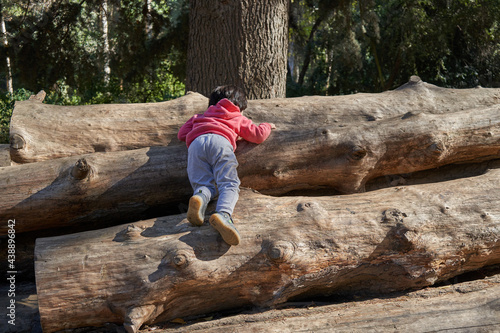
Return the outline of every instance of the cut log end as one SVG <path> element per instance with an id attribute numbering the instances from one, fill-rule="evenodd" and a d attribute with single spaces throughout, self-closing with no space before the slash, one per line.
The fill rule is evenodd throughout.
<path id="1" fill-rule="evenodd" d="M 349 159 L 352 161 L 358 161 L 362 159 L 367 155 L 368 151 L 367 149 L 360 146 L 354 146 L 351 150 L 350 154 L 349 155 Z"/>

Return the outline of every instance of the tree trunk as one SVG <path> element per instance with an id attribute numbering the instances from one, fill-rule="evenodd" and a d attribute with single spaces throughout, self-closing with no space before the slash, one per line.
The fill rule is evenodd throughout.
<path id="1" fill-rule="evenodd" d="M 235 153 L 240 164 L 238 171 L 242 184 L 267 194 L 282 195 L 294 190 L 327 189 L 336 193 L 351 193 L 363 191 L 367 182 L 381 176 L 410 173 L 455 163 L 488 160 L 500 158 L 500 105 L 445 114 L 407 114 L 403 117 L 365 123 L 356 127 L 342 127 L 324 126 L 312 129 L 295 126 L 294 130 L 274 131 L 265 143 L 257 145 L 242 141 Z M 4 168 L 0 169 L 0 188 L 6 199 L 0 203 L 0 219 L 8 219 L 14 216 L 18 219 L 17 232 L 104 220 L 111 224 L 121 219 L 139 218 L 149 210 L 173 203 L 177 205 L 192 192 L 186 174 L 187 150 L 184 144 L 109 153 L 98 153 Z M 8 228 L 0 225 L 0 234 L 5 234 Z"/>
<path id="2" fill-rule="evenodd" d="M 103 0 L 101 7 L 101 19 L 102 29 L 103 49 L 103 53 L 104 63 L 103 68 L 104 78 L 104 82 L 106 86 L 109 84 L 111 74 L 110 61 L 110 50 L 108 32 L 108 4 L 107 0 Z"/>
<path id="3" fill-rule="evenodd" d="M 233 2 L 223 2 L 215 0 L 190 0 L 190 27 L 187 58 L 187 71 L 186 90 L 199 92 L 207 97 L 216 86 L 227 84 L 235 84 L 245 88 L 249 99 L 257 99 L 285 97 L 286 85 L 286 68 L 288 32 L 288 0 L 270 0 L 266 1 L 248 0 Z"/>
<path id="4" fill-rule="evenodd" d="M 368 193 L 329 197 L 269 197 L 247 190 L 242 191 L 234 216 L 243 241 L 239 246 L 231 247 L 225 244 L 218 233 L 210 226 L 195 227 L 190 225 L 183 214 L 65 236 L 37 239 L 35 252 L 35 266 L 41 323 L 45 332 L 85 326 L 100 326 L 107 322 L 123 324 L 129 332 L 136 332 L 142 325 L 176 318 L 249 305 L 270 306 L 301 297 L 353 291 L 390 292 L 428 286 L 477 268 L 500 263 L 500 168 L 480 176 L 440 183 L 391 188 Z"/>
<path id="5" fill-rule="evenodd" d="M 95 152 L 124 150 L 161 145 L 170 145 L 178 142 L 176 138 L 177 132 L 181 125 L 193 115 L 204 111 L 208 105 L 208 99 L 198 94 L 189 94 L 176 100 L 158 103 L 89 105 L 83 106 L 61 106 L 42 104 L 35 101 L 17 102 L 14 109 L 10 131 L 12 160 L 17 163 L 26 163 Z M 450 113 L 485 106 L 498 104 L 500 97 L 500 89 L 450 89 L 440 88 L 423 82 L 417 77 L 412 77 L 409 83 L 395 90 L 382 93 L 324 97 L 315 96 L 281 99 L 253 100 L 249 102 L 249 108 L 243 113 L 255 122 L 275 122 L 281 131 L 330 126 L 334 128 L 355 127 L 361 123 L 378 121 L 411 113 L 423 112 L 434 114 Z"/>
<path id="6" fill-rule="evenodd" d="M 144 6 L 143 9 L 144 20 L 145 30 L 145 37 L 146 35 L 148 41 L 152 40 L 153 34 L 153 28 L 152 9 L 152 5 L 151 0 L 145 0 Z"/>
<path id="7" fill-rule="evenodd" d="M 5 62 L 6 68 L 6 74 L 5 78 L 6 82 L 6 89 L 8 93 L 12 94 L 14 93 L 12 75 L 12 69 L 9 54 L 9 46 L 6 28 L 5 25 L 4 14 L 4 10 L 3 6 L 1 7 L 0 8 L 0 20 L 1 20 L 0 24 L 2 36 L 2 42 L 4 47 L 6 51 L 5 59 L 6 63 Z"/>

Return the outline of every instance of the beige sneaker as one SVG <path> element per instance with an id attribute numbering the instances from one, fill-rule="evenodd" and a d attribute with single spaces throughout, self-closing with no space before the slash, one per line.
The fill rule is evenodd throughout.
<path id="1" fill-rule="evenodd" d="M 237 230 L 234 225 L 233 221 L 230 215 L 226 213 L 222 212 L 223 213 L 215 213 L 210 216 L 209 222 L 221 235 L 223 239 L 227 244 L 232 245 L 238 245 L 240 242 L 240 236 Z"/>
<path id="2" fill-rule="evenodd" d="M 192 196 L 189 201 L 189 207 L 187 213 L 187 218 L 190 223 L 196 226 L 201 226 L 204 222 L 204 217 L 206 209 L 208 202 L 206 202 L 204 198 L 205 197 L 201 192 Z"/>

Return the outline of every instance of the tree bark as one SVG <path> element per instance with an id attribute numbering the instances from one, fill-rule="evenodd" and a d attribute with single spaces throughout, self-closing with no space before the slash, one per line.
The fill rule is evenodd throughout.
<path id="1" fill-rule="evenodd" d="M 10 152 L 10 145 L 6 144 L 0 144 L 0 167 L 4 167 L 9 166 L 11 165 Z"/>
<path id="2" fill-rule="evenodd" d="M 227 84 L 235 84 L 245 89 L 249 99 L 285 97 L 286 87 L 286 65 L 288 41 L 288 0 L 271 0 L 265 1 L 247 0 L 235 2 L 227 1 L 223 2 L 215 0 L 206 1 L 192 0 L 190 4 L 190 28 L 188 44 L 186 90 L 195 91 L 207 96 L 217 86 Z"/>
<path id="3" fill-rule="evenodd" d="M 500 263 L 500 169 L 494 169 L 481 176 L 440 183 L 391 188 L 368 193 L 329 197 L 269 197 L 247 190 L 242 191 L 233 217 L 243 239 L 239 246 L 231 247 L 225 244 L 218 233 L 210 226 L 195 227 L 190 225 L 183 214 L 65 236 L 37 239 L 35 252 L 35 266 L 41 321 L 44 332 L 87 326 L 100 326 L 107 322 L 122 323 L 129 332 L 135 332 L 143 325 L 176 318 L 249 305 L 271 306 L 302 297 L 342 292 L 365 291 L 379 293 L 425 287 L 478 268 Z"/>
<path id="4" fill-rule="evenodd" d="M 171 328 L 161 329 L 161 333 L 190 333 L 201 332 L 205 333 L 232 332 L 266 332 L 270 333 L 293 332 L 326 332 L 347 333 L 378 332 L 410 332 L 414 333 L 435 332 L 493 332 L 500 327 L 500 276 L 484 280 L 476 280 L 474 284 L 466 283 L 413 292 L 397 297 L 393 295 L 369 300 L 359 300 L 337 304 L 323 305 L 313 302 L 297 304 L 302 307 L 279 310 L 275 309 L 257 313 L 235 315 L 206 322 L 202 320 L 182 326 L 170 324 Z M 152 328 L 148 327 L 140 332 L 150 332 Z"/>
<path id="5" fill-rule="evenodd" d="M 86 231 L 92 228 L 97 229 L 102 229 L 111 225 L 121 224 L 124 222 L 134 222 L 159 216 L 182 213 L 186 212 L 188 199 L 186 195 L 186 200 L 175 204 L 167 204 L 162 206 L 158 209 L 147 211 L 141 214 L 134 213 L 131 209 L 128 215 L 122 214 L 123 218 L 116 223 L 117 217 L 109 222 L 109 218 L 97 219 L 93 224 L 88 220 L 83 220 L 78 223 L 70 224 L 56 228 L 35 230 L 30 232 L 16 232 L 16 268 L 18 275 L 27 280 L 35 281 L 35 275 L 33 267 L 35 242 L 36 238 L 56 236 L 79 232 Z M 400 175 L 394 175 L 379 177 L 371 181 L 367 185 L 367 191 L 372 191 L 399 186 L 409 186 L 430 183 L 435 183 L 470 177 L 480 176 L 489 170 L 500 168 L 500 159 L 477 163 L 455 164 L 428 170 Z M 332 190 L 327 188 L 320 190 L 302 190 L 286 194 L 288 196 L 294 195 L 321 196 L 330 196 L 334 194 Z M 0 263 L 8 263 L 8 252 L 0 252 Z M 22 223 L 22 219 L 17 218 L 18 225 Z M 40 220 L 39 224 L 44 225 L 46 221 Z M 166 210 L 164 206 L 171 206 Z"/>
<path id="6" fill-rule="evenodd" d="M 364 191 L 366 182 L 381 176 L 407 173 L 434 168 L 454 163 L 489 160 L 500 158 L 500 106 L 489 107 L 446 114 L 407 114 L 402 117 L 367 123 L 354 127 L 323 127 L 276 131 L 261 146 L 242 141 L 235 152 L 239 163 L 238 172 L 243 186 L 258 190 L 266 194 L 279 195 L 298 190 L 329 189 L 331 193 L 351 193 Z M 15 216 L 18 221 L 17 232 L 104 220 L 110 223 L 140 218 L 150 210 L 169 204 L 177 205 L 192 193 L 186 173 L 187 150 L 184 144 L 109 153 L 98 153 L 4 168 L 0 169 L 0 187 L 5 199 L 0 204 L 0 218 L 7 219 Z M 6 225 L 0 227 L 0 234 L 7 232 Z"/>
<path id="7" fill-rule="evenodd" d="M 0 24 L 2 36 L 2 43 L 6 51 L 5 60 L 5 64 L 6 72 L 5 76 L 6 86 L 7 93 L 14 94 L 13 83 L 12 68 L 10 58 L 9 44 L 8 40 L 6 26 L 5 28 L 4 10 L 3 5 L 0 9 Z"/>
<path id="8" fill-rule="evenodd" d="M 10 127 L 10 139 L 12 160 L 17 163 L 28 163 L 94 152 L 119 151 L 154 146 L 169 145 L 173 141 L 178 142 L 176 136 L 182 121 L 185 121 L 194 114 L 203 112 L 208 107 L 208 99 L 198 94 L 189 93 L 185 96 L 174 100 L 156 103 L 120 104 L 109 104 L 78 106 L 63 106 L 44 104 L 38 99 L 31 99 L 27 101 L 16 102 L 14 109 Z"/>
<path id="9" fill-rule="evenodd" d="M 164 146 L 179 143 L 176 138 L 179 127 L 194 114 L 203 112 L 208 105 L 208 99 L 198 94 L 189 94 L 176 100 L 161 103 L 115 104 L 76 106 L 60 106 L 43 104 L 36 101 L 17 102 L 13 114 L 10 131 L 12 160 L 17 163 L 26 163 L 102 151 L 117 151 L 154 146 Z M 496 105 L 500 100 L 500 89 L 450 89 L 440 88 L 423 82 L 417 77 L 412 77 L 410 82 L 395 90 L 382 93 L 324 97 L 314 96 L 280 99 L 252 100 L 244 114 L 256 122 L 274 122 L 281 131 L 329 126 L 341 130 L 345 127 L 355 127 L 362 123 L 370 123 L 411 113 L 421 112 L 435 114 L 451 113 L 479 107 Z"/>
<path id="10" fill-rule="evenodd" d="M 101 14 L 102 33 L 103 49 L 103 55 L 104 65 L 103 63 L 104 83 L 106 87 L 109 83 L 111 75 L 111 70 L 110 63 L 111 57 L 109 41 L 108 22 L 108 4 L 107 0 L 103 0 L 101 6 L 100 14 Z"/>

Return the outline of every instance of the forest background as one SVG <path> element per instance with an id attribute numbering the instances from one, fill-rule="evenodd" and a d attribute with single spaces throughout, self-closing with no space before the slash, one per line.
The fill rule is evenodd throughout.
<path id="1" fill-rule="evenodd" d="M 25 99 L 42 89 L 48 93 L 44 103 L 67 105 L 158 102 L 178 97 L 185 93 L 186 69 L 190 7 L 189 0 L 1 0 L 1 32 L 3 46 L 0 53 L 0 143 L 8 143 L 10 119 L 15 101 Z M 310 95 L 336 95 L 363 92 L 380 92 L 398 87 L 407 81 L 411 75 L 417 75 L 427 82 L 449 88 L 486 87 L 500 87 L 500 0 L 289 0 L 287 97 Z"/>

